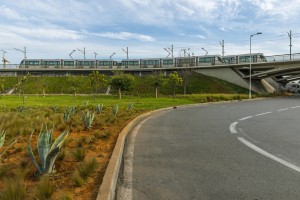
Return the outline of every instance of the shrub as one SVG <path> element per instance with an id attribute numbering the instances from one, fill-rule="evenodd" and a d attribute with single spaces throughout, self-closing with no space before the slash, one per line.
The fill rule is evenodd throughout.
<path id="1" fill-rule="evenodd" d="M 75 151 L 72 152 L 72 157 L 77 161 L 83 161 L 85 157 L 86 152 L 85 149 L 81 148 L 76 148 Z"/>
<path id="2" fill-rule="evenodd" d="M 24 184 L 21 180 L 15 179 L 10 179 L 6 181 L 4 185 L 5 185 L 3 192 L 2 190 L 1 199 L 4 200 L 23 200 L 25 197 L 26 188 Z"/>
<path id="3" fill-rule="evenodd" d="M 53 184 L 50 182 L 48 178 L 43 178 L 38 184 L 36 188 L 36 195 L 37 199 L 42 200 L 46 200 L 51 199 L 52 193 L 53 195 L 54 189 Z"/>
<path id="4" fill-rule="evenodd" d="M 78 171 L 76 169 L 72 176 L 72 180 L 74 183 L 75 187 L 79 187 L 83 186 L 84 182 L 84 181 L 81 176 L 80 176 Z"/>
<path id="5" fill-rule="evenodd" d="M 77 167 L 77 170 L 79 174 L 83 180 L 87 180 L 96 169 L 97 167 L 97 162 L 95 158 L 93 158 L 93 159 L 79 163 Z"/>

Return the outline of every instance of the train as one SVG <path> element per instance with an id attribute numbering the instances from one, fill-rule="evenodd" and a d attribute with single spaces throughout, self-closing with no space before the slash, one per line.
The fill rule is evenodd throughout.
<path id="1" fill-rule="evenodd" d="M 223 56 L 222 58 L 225 64 L 237 64 L 250 63 L 250 58 L 250 54 L 240 54 L 238 55 L 231 55 Z M 251 54 L 252 59 L 251 62 L 255 63 L 260 62 L 267 62 L 267 60 L 264 55 L 263 53 L 255 53 Z"/>
<path id="2" fill-rule="evenodd" d="M 18 67 L 21 69 L 29 68 L 30 69 L 129 69 L 162 68 L 179 68 L 183 67 L 206 66 L 213 66 L 231 64 L 236 64 L 245 63 L 249 62 L 250 54 L 239 54 L 241 55 L 224 56 L 216 55 L 194 56 L 186 57 L 164 58 L 155 58 L 133 59 L 124 59 L 120 61 L 113 60 L 109 59 L 27 59 L 23 59 Z M 256 53 L 252 55 L 252 62 L 266 62 L 266 59 L 262 53 Z"/>

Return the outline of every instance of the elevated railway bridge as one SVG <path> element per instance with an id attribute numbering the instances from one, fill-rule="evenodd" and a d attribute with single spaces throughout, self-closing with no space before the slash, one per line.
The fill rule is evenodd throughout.
<path id="1" fill-rule="evenodd" d="M 179 67 L 157 68 L 137 68 L 129 69 L 131 68 L 119 69 L 115 68 L 107 69 L 101 69 L 89 68 L 81 69 L 43 68 L 41 67 L 32 69 L 30 68 L 20 68 L 18 64 L 10 64 L 0 65 L 0 76 L 17 76 L 29 73 L 35 76 L 40 76 L 44 75 L 53 76 L 86 75 L 90 74 L 93 71 L 98 71 L 103 74 L 112 75 L 114 71 L 121 70 L 125 73 L 129 73 L 140 76 L 153 73 L 153 71 L 160 71 L 165 74 L 175 71 L 192 70 L 199 73 L 221 79 L 248 89 L 249 87 L 250 73 L 250 63 L 243 63 L 241 64 L 224 64 L 212 66 L 191 66 Z M 252 89 L 256 92 L 260 93 L 267 92 L 277 92 L 283 90 L 286 83 L 293 80 L 300 79 L 300 54 L 294 54 L 290 55 L 284 54 L 286 55 L 270 56 L 266 56 L 268 62 L 257 62 L 251 64 L 251 69 Z"/>

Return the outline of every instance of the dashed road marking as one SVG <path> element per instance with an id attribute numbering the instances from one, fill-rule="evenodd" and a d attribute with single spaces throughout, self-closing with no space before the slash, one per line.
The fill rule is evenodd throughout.
<path id="1" fill-rule="evenodd" d="M 239 119 L 241 121 L 252 118 L 254 116 L 250 116 L 246 117 Z"/>
<path id="2" fill-rule="evenodd" d="M 266 113 L 261 113 L 254 116 L 260 116 L 272 113 L 273 112 L 264 112 Z"/>
<path id="3" fill-rule="evenodd" d="M 290 108 L 286 108 L 277 110 L 279 112 L 284 111 L 289 109 Z"/>
<path id="4" fill-rule="evenodd" d="M 287 161 L 272 154 L 264 150 L 248 141 L 242 137 L 238 137 L 238 140 L 253 150 L 273 160 L 289 168 L 298 172 L 300 172 L 300 167 L 297 166 Z"/>
<path id="5" fill-rule="evenodd" d="M 229 128 L 231 133 L 233 134 L 237 134 L 236 126 L 238 123 L 239 122 L 235 122 L 231 124 Z"/>

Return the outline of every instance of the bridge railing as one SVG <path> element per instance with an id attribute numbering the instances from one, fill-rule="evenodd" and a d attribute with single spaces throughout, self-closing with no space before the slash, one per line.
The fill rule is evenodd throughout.
<path id="1" fill-rule="evenodd" d="M 19 69 L 19 64 L 0 64 L 0 69 Z"/>
<path id="2" fill-rule="evenodd" d="M 292 55 L 288 54 L 277 55 L 269 56 L 265 56 L 268 62 L 280 62 L 285 61 L 296 60 L 300 60 L 300 53 L 296 53 L 294 54 L 290 54 Z"/>

